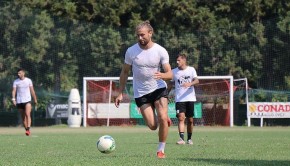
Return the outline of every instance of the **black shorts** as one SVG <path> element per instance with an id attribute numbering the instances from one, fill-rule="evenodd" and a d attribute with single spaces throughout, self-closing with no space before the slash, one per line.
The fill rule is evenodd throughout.
<path id="1" fill-rule="evenodd" d="M 176 116 L 178 119 L 178 114 L 181 113 L 185 113 L 185 117 L 193 117 L 194 113 L 194 103 L 196 102 L 190 101 L 186 102 L 176 102 Z"/>
<path id="2" fill-rule="evenodd" d="M 145 104 L 150 103 L 153 105 L 154 105 L 154 102 L 158 100 L 162 97 L 163 97 L 167 98 L 168 96 L 168 92 L 166 88 L 161 88 L 159 89 L 158 89 L 150 93 L 140 97 L 139 98 L 135 98 L 136 105 L 139 107 L 140 107 Z"/>
<path id="3" fill-rule="evenodd" d="M 23 103 L 17 103 L 17 105 L 16 105 L 18 109 L 22 109 L 25 110 L 25 108 L 26 104 L 31 103 L 30 100 L 29 102 Z"/>

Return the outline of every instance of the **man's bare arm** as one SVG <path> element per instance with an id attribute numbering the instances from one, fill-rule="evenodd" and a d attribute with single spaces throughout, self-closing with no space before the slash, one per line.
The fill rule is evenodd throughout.
<path id="1" fill-rule="evenodd" d="M 158 72 L 154 74 L 154 76 L 156 79 L 171 80 L 172 80 L 173 76 L 173 75 L 170 64 L 168 62 L 167 64 L 163 64 L 163 67 L 164 73 Z"/>
<path id="2" fill-rule="evenodd" d="M 119 93 L 116 99 L 115 100 L 115 106 L 118 107 L 119 107 L 119 105 L 123 98 L 123 94 L 122 94 L 125 88 L 126 83 L 128 78 L 131 67 L 131 65 L 125 64 L 124 64 L 122 68 L 122 71 L 121 71 L 119 83 L 120 83 L 119 88 Z"/>

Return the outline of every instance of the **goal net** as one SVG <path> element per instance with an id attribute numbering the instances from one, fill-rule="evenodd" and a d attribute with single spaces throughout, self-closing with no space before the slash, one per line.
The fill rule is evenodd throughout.
<path id="1" fill-rule="evenodd" d="M 246 125 L 247 120 L 248 104 L 249 102 L 248 88 L 249 90 L 247 78 L 240 78 L 238 79 L 234 79 L 233 84 L 234 82 L 234 107 L 235 111 L 234 112 L 234 119 L 235 125 L 242 126 L 242 125 Z"/>
<path id="2" fill-rule="evenodd" d="M 133 92 L 132 77 L 129 77 L 124 92 L 124 98 L 118 109 L 114 106 L 114 101 L 117 95 L 117 89 L 119 86 L 119 77 L 83 77 L 83 108 L 84 112 L 83 119 L 83 123 L 84 127 L 89 126 L 104 126 L 137 125 L 145 125 L 145 123 L 133 97 Z M 212 125 L 223 126 L 233 126 L 233 76 L 199 76 L 198 78 L 200 82 L 195 88 L 197 99 L 195 109 L 195 115 L 194 119 L 195 125 L 214 126 Z M 174 99 L 174 89 L 172 89 L 169 95 L 169 100 L 168 113 L 175 126 L 177 122 Z"/>

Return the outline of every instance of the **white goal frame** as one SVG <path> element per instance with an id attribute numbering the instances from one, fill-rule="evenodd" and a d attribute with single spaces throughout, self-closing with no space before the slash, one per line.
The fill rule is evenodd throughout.
<path id="1" fill-rule="evenodd" d="M 83 112 L 84 110 L 83 117 L 83 127 L 86 127 L 87 125 L 87 98 L 86 100 L 87 92 L 87 81 L 91 81 L 110 80 L 110 85 L 112 85 L 112 81 L 120 80 L 119 79 L 119 77 L 83 77 Z M 234 120 L 233 113 L 233 106 L 234 102 L 233 97 L 234 99 L 234 94 L 233 89 L 234 91 L 233 80 L 234 82 L 233 76 L 198 76 L 198 79 L 209 79 L 213 80 L 218 79 L 225 79 L 229 80 L 230 85 L 229 92 L 230 102 L 229 100 L 230 116 L 230 127 L 234 127 L 234 123 L 233 118 Z M 112 104 L 114 104 L 115 103 L 111 103 L 112 95 L 112 86 L 110 86 L 110 90 L 109 95 L 110 96 L 108 100 L 109 106 L 107 122 L 107 126 L 109 126 L 110 120 L 110 109 Z M 129 77 L 128 80 L 133 80 L 133 77 Z"/>
<path id="2" fill-rule="evenodd" d="M 245 101 L 246 105 L 247 119 L 247 124 L 249 128 L 251 125 L 251 119 L 248 115 L 249 109 L 249 99 L 248 95 L 249 96 L 248 92 L 249 86 L 248 87 L 248 82 L 247 78 L 242 78 L 238 79 L 234 79 L 234 83 L 236 81 L 244 81 L 245 83 L 245 94 L 246 92 Z"/>

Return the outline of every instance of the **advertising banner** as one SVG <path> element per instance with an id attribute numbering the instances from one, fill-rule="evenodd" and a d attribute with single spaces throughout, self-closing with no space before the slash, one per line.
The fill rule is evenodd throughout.
<path id="1" fill-rule="evenodd" d="M 68 104 L 53 103 L 49 103 L 47 106 L 46 113 L 46 118 L 67 118 L 68 116 Z"/>
<path id="2" fill-rule="evenodd" d="M 249 102 L 249 106 L 247 115 L 251 118 L 290 118 L 290 103 L 288 102 Z"/>
<path id="3" fill-rule="evenodd" d="M 129 103 L 124 103 L 120 104 L 119 108 L 116 108 L 114 104 L 113 103 L 107 104 L 109 103 L 88 103 L 88 118 L 129 118 Z"/>

